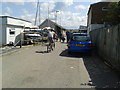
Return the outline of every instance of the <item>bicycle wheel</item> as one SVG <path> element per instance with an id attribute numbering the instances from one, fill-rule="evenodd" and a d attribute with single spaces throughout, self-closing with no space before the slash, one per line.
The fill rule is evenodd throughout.
<path id="1" fill-rule="evenodd" d="M 50 51 L 53 51 L 53 46 L 51 42 L 50 47 Z"/>
<path id="2" fill-rule="evenodd" d="M 47 44 L 47 52 L 49 52 L 49 46 Z"/>
<path id="3" fill-rule="evenodd" d="M 49 54 L 50 50 L 50 45 L 47 45 L 47 51 Z"/>
<path id="4" fill-rule="evenodd" d="M 53 43 L 54 49 L 55 47 L 55 43 Z"/>

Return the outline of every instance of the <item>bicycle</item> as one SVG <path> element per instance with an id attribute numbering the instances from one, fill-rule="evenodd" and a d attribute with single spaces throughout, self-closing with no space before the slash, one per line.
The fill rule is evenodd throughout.
<path id="1" fill-rule="evenodd" d="M 55 42 L 53 40 L 51 43 L 51 40 L 47 46 L 47 51 L 48 53 L 54 50 L 55 46 Z"/>

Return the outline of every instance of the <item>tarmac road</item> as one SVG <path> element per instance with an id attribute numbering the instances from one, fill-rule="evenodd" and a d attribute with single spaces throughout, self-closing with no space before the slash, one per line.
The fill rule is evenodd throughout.
<path id="1" fill-rule="evenodd" d="M 5 88 L 97 88 L 110 88 L 119 87 L 120 81 L 120 80 L 117 74 L 104 64 L 102 60 L 98 57 L 96 55 L 76 54 L 68 55 L 67 52 L 67 48 L 65 43 L 62 43 L 58 42 L 57 41 L 55 50 L 50 53 L 47 53 L 46 50 L 46 46 L 37 46 L 25 48 L 17 51 L 17 52 L 5 55 L 2 58 L 2 87 Z"/>

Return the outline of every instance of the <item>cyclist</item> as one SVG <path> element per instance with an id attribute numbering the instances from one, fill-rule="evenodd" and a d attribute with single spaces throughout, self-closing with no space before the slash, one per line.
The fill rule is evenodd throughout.
<path id="1" fill-rule="evenodd" d="M 49 44 L 54 44 L 54 48 L 55 47 L 55 43 L 54 42 L 53 37 L 55 33 L 53 29 L 50 29 L 48 32 L 48 38 Z"/>

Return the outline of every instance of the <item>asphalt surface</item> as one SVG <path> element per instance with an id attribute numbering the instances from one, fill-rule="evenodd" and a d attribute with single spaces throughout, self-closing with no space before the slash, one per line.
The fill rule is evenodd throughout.
<path id="1" fill-rule="evenodd" d="M 0 48 L 0 56 L 10 53 L 17 51 L 19 50 L 17 49 L 21 49 L 20 46 L 15 46 L 17 47 L 11 46 L 6 46 L 2 48 Z M 27 46 L 23 45 L 25 46 L 21 46 L 24 47 L 29 47 Z M 30 45 L 29 44 L 29 46 L 30 46 Z M 32 46 L 32 45 L 31 44 L 31 46 Z"/>
<path id="2" fill-rule="evenodd" d="M 15 47 L 11 46 L 6 46 L 2 48 L 0 48 L 0 53 L 1 55 L 5 53 L 9 52 L 14 49 L 17 49 Z"/>
<path id="3" fill-rule="evenodd" d="M 46 50 L 46 46 L 37 46 L 29 47 L 22 49 L 21 49 L 16 52 L 7 54 L 3 56 L 2 57 L 2 88 L 114 88 L 119 87 L 120 83 L 120 80 L 117 74 L 117 73 L 112 70 L 107 66 L 106 66 L 100 58 L 94 54 L 91 55 L 87 54 L 80 54 L 75 53 L 71 55 L 68 55 L 67 52 L 67 48 L 65 43 L 62 43 L 58 42 L 57 41 L 55 50 L 50 53 L 47 53 Z"/>

